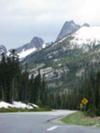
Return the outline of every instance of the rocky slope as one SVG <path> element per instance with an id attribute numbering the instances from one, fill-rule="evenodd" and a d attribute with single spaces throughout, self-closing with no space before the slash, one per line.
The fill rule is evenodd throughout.
<path id="1" fill-rule="evenodd" d="M 28 63 L 30 75 L 32 74 L 36 75 L 39 68 L 41 72 L 41 74 L 45 74 L 45 77 L 48 83 L 49 83 L 49 87 L 56 88 L 63 88 L 63 89 L 76 87 L 79 83 L 80 79 L 85 72 L 85 70 L 89 69 L 89 71 L 92 67 L 91 66 L 97 67 L 96 68 L 96 70 L 100 69 L 99 65 L 100 61 L 100 35 L 100 27 L 88 27 L 85 25 L 75 32 L 67 36 L 53 44 L 39 51 L 28 56 L 23 60 L 22 64 Z"/>
<path id="2" fill-rule="evenodd" d="M 47 43 L 44 43 L 43 39 L 42 39 L 39 37 L 33 37 L 33 39 L 28 43 L 16 49 L 20 59 L 22 60 L 23 59 L 27 56 L 37 51 L 41 50 L 41 49 L 46 47 Z M 62 38 L 67 36 L 73 33 L 79 29 L 80 27 L 81 26 L 74 23 L 76 22 L 72 21 L 67 21 L 63 26 L 61 31 L 57 38 L 57 41 L 62 39 Z"/>

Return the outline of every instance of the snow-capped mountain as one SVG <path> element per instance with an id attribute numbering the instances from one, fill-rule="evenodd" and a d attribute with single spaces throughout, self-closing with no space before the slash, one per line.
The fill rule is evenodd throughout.
<path id="1" fill-rule="evenodd" d="M 91 49 L 93 49 L 93 47 L 97 47 L 95 46 L 100 45 L 100 26 L 89 26 L 89 24 L 84 24 L 84 25 L 80 27 L 77 31 L 71 34 L 64 37 L 60 40 L 59 40 L 52 45 L 53 48 L 54 46 L 59 44 L 60 43 L 64 43 L 68 42 L 68 44 L 71 44 L 66 46 L 69 46 L 65 48 L 69 49 L 80 48 L 81 48 L 85 51 L 83 52 L 86 52 Z"/>
<path id="2" fill-rule="evenodd" d="M 47 47 L 45 46 L 49 45 L 45 43 L 42 39 L 38 37 L 34 37 L 30 42 L 24 45 L 19 48 L 17 48 L 17 52 L 19 55 L 23 68 L 24 70 L 24 64 L 28 63 L 28 69 L 30 76 L 32 75 L 36 76 L 38 72 L 39 69 L 42 76 L 46 75 L 45 76 L 45 78 L 48 84 L 48 87 L 54 88 L 62 88 L 66 90 L 66 89 L 75 87 L 76 89 L 78 84 L 79 86 L 80 84 L 80 80 L 87 69 L 91 69 L 92 65 L 94 65 L 95 69 L 96 70 L 100 70 L 100 26 L 89 26 L 89 25 L 85 23 L 84 25 L 80 26 L 74 23 L 74 21 L 70 21 L 65 23 L 60 34 L 59 35 L 56 41 Z M 6 54 L 6 50 L 5 48 L 1 46 L 1 54 L 3 50 L 4 50 Z"/>
<path id="3" fill-rule="evenodd" d="M 78 30 L 80 27 L 80 25 L 76 24 L 75 23 L 73 20 L 71 21 L 66 21 L 63 26 L 56 40 L 57 41 L 62 39 L 62 38 L 71 34 Z"/>
<path id="4" fill-rule="evenodd" d="M 46 79 L 49 84 L 48 85 L 55 88 L 62 88 L 62 85 L 64 89 L 74 87 L 79 84 L 78 83 L 80 78 L 85 71 L 86 69 L 90 69 L 93 62 L 93 64 L 95 64 L 96 70 L 100 69 L 100 26 L 89 26 L 89 25 L 85 23 L 84 25 L 80 26 L 75 24 L 74 21 L 70 21 L 65 23 L 60 34 L 59 35 L 57 40 L 53 43 L 47 47 L 46 48 L 47 45 L 41 38 L 35 37 L 28 43 L 17 49 L 20 58 L 23 59 L 21 63 L 24 69 L 24 64 L 28 63 L 28 69 L 31 77 L 31 73 L 35 76 L 38 72 L 39 69 L 43 76 L 44 74 Z M 28 56 L 27 57 L 27 58 L 24 57 Z"/>
<path id="5" fill-rule="evenodd" d="M 38 68 L 40 70 L 41 74 L 45 74 L 45 77 L 47 81 L 49 84 L 49 86 L 56 88 L 61 87 L 69 88 L 76 85 L 80 78 L 87 68 L 87 63 L 91 68 L 92 62 L 95 63 L 96 63 L 96 69 L 97 71 L 100 67 L 99 68 L 100 56 L 100 27 L 98 26 L 90 26 L 87 24 L 83 24 L 85 25 L 80 26 L 80 28 L 75 31 L 73 32 L 75 33 L 68 34 L 61 39 L 55 42 L 51 45 L 43 50 L 41 50 L 37 53 L 33 53 L 25 58 L 22 63 L 24 64 L 26 63 L 29 65 L 30 75 L 32 74 L 36 75 L 36 72 L 38 72 Z"/>
<path id="6" fill-rule="evenodd" d="M 2 53 L 6 54 L 7 52 L 7 50 L 5 46 L 4 45 L 0 45 L 0 56 Z"/>
<path id="7" fill-rule="evenodd" d="M 46 45 L 42 39 L 38 37 L 35 37 L 31 40 L 32 41 L 16 49 L 20 59 L 22 59 L 31 54 L 32 53 L 37 52 L 35 51 L 41 50 L 41 49 L 46 47 Z"/>

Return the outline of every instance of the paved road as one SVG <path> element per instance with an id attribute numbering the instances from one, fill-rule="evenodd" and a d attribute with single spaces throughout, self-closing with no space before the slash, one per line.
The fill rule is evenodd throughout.
<path id="1" fill-rule="evenodd" d="M 78 126 L 73 126 L 63 125 L 59 123 L 60 124 L 58 124 L 53 121 L 52 123 L 52 120 L 56 118 L 61 117 L 64 115 L 67 115 L 73 112 L 68 111 L 64 111 L 60 110 L 62 111 L 45 112 L 28 113 L 9 113 L 3 114 L 5 113 L 0 113 L 0 133 L 49 133 L 47 132 L 54 133 L 100 133 L 100 129 L 98 128 L 90 128 Z"/>

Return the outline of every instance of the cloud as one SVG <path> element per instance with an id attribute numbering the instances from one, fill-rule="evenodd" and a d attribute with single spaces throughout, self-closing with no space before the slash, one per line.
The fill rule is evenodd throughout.
<path id="1" fill-rule="evenodd" d="M 6 44 L 8 48 L 12 47 L 16 47 L 20 45 L 30 40 L 32 36 L 37 35 L 39 35 L 43 37 L 46 41 L 55 40 L 58 33 L 61 27 L 65 21 L 74 19 L 77 23 L 84 24 L 82 23 L 87 22 L 93 25 L 99 25 L 100 21 L 100 17 L 98 14 L 100 10 L 99 6 L 100 4 L 99 0 L 0 0 L 0 42 Z"/>

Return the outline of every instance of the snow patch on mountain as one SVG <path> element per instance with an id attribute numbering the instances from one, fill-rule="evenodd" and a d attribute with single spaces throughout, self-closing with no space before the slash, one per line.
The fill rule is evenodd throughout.
<path id="1" fill-rule="evenodd" d="M 45 42 L 42 46 L 42 48 L 38 49 L 35 47 L 28 49 L 27 50 L 23 48 L 23 50 L 22 51 L 18 53 L 20 59 L 22 60 L 23 59 L 32 53 L 33 53 L 40 50 L 45 48 L 47 46 Z"/>
<path id="2" fill-rule="evenodd" d="M 19 57 L 21 60 L 32 53 L 33 53 L 42 49 L 46 47 L 47 45 L 48 44 L 44 42 L 44 40 L 39 37 L 33 37 L 31 41 L 30 42 L 25 44 L 18 48 L 16 50 L 19 56 Z"/>
<path id="3" fill-rule="evenodd" d="M 20 59 L 22 59 L 29 55 L 37 50 L 36 48 L 31 48 L 33 49 L 24 50 L 23 48 L 22 52 L 18 53 Z"/>
<path id="4" fill-rule="evenodd" d="M 82 47 L 84 45 L 92 45 L 90 46 L 95 45 L 96 45 L 100 43 L 100 27 L 98 26 L 91 26 L 89 27 L 84 27 L 80 28 L 77 32 L 72 35 L 72 37 L 75 39 L 72 39 L 71 43 L 74 45 L 76 45 L 80 47 Z"/>
<path id="5" fill-rule="evenodd" d="M 42 46 L 42 48 L 45 48 L 47 45 L 45 42 Z"/>

